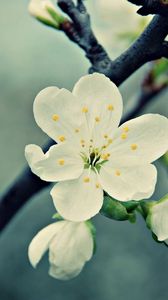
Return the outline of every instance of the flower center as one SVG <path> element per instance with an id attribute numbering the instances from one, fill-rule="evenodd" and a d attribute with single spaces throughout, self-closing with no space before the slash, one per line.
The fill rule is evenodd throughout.
<path id="1" fill-rule="evenodd" d="M 108 161 L 109 157 L 110 157 L 110 153 L 106 152 L 106 148 L 108 147 L 109 143 L 106 144 L 108 145 L 104 145 L 100 148 L 94 148 L 92 144 L 93 141 L 91 141 L 91 145 L 89 147 L 89 154 L 87 154 L 83 152 L 81 152 L 81 157 L 83 158 L 84 164 L 85 169 L 91 168 L 92 170 L 97 171 L 95 170 L 99 171 L 102 165 L 103 164 Z"/>

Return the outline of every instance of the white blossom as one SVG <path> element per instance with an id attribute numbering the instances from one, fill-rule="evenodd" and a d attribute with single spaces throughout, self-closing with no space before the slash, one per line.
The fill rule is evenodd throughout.
<path id="1" fill-rule="evenodd" d="M 150 207 L 149 209 L 149 213 L 147 219 L 147 223 L 150 228 L 152 231 L 157 237 L 158 241 L 164 241 L 167 245 L 168 243 L 168 196 L 167 194 L 164 198 L 157 202 L 152 202 Z"/>
<path id="2" fill-rule="evenodd" d="M 81 223 L 66 221 L 64 220 L 51 224 L 44 228 L 34 237 L 29 246 L 28 252 L 29 260 L 34 268 L 39 262 L 44 254 L 49 250 L 49 265 L 50 263 L 49 273 L 52 277 L 63 280 L 68 280 L 78 275 L 81 271 L 87 261 L 91 259 L 93 252 L 94 244 L 92 235 L 88 226 L 83 222 L 79 222 Z"/>
<path id="3" fill-rule="evenodd" d="M 94 12 L 95 18 L 95 26 L 96 34 L 101 43 L 107 47 L 109 51 L 113 52 L 113 56 L 118 56 L 122 51 L 127 48 L 130 40 L 121 38 L 124 34 L 132 34 L 132 35 L 138 31 L 139 33 L 137 36 L 138 37 L 140 33 L 150 20 L 153 17 L 149 16 L 143 17 L 137 14 L 138 6 L 135 5 L 127 1 L 123 0 L 96 0 L 96 6 L 94 1 L 88 1 L 87 4 L 89 8 L 89 11 Z"/>
<path id="4" fill-rule="evenodd" d="M 155 166 L 150 163 L 164 154 L 168 148 L 168 118 L 157 114 L 148 114 L 138 117 L 127 122 L 118 127 L 122 113 L 122 99 L 119 90 L 108 78 L 101 74 L 95 73 L 82 77 L 76 84 L 72 93 L 65 89 L 59 89 L 56 87 L 49 87 L 41 91 L 37 96 L 34 103 L 34 114 L 37 124 L 54 140 L 58 143 L 50 148 L 48 152 L 44 154 L 40 147 L 36 145 L 28 145 L 25 150 L 25 154 L 28 162 L 33 172 L 43 180 L 51 182 L 55 182 L 60 181 L 52 188 L 51 193 L 55 207 L 63 218 L 73 221 L 82 221 L 90 218 L 98 213 L 103 203 L 103 190 L 107 192 L 110 196 L 120 201 L 139 200 L 148 198 L 153 194 L 157 178 L 157 172 Z"/>

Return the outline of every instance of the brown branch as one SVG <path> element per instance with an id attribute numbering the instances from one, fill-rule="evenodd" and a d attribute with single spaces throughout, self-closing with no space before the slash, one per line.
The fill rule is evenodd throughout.
<path id="1" fill-rule="evenodd" d="M 138 69 L 146 63 L 153 60 L 159 59 L 165 55 L 167 58 L 167 53 L 165 53 L 165 46 L 164 42 L 166 37 L 168 33 L 168 24 L 167 17 L 161 16 L 155 16 L 148 26 L 136 41 L 123 53 L 119 57 L 112 61 L 102 46 L 98 42 L 93 32 L 91 27 L 90 18 L 83 4 L 82 0 L 78 1 L 78 5 L 76 7 L 72 0 L 58 0 L 58 4 L 63 11 L 71 18 L 71 21 L 67 21 L 62 24 L 62 29 L 67 36 L 80 47 L 85 51 L 86 57 L 90 60 L 91 64 L 90 73 L 95 72 L 99 72 L 103 73 L 107 76 L 114 82 L 119 85 Z M 83 10 L 79 9 L 79 3 L 82 4 Z"/>
<path id="2" fill-rule="evenodd" d="M 142 6 L 137 12 L 139 14 L 143 16 L 145 16 L 149 14 L 159 14 L 164 16 L 168 16 L 168 0 L 127 0 L 135 5 Z"/>

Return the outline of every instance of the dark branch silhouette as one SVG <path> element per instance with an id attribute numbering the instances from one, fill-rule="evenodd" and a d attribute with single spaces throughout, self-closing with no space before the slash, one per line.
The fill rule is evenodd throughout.
<path id="1" fill-rule="evenodd" d="M 149 14 L 159 14 L 164 16 L 168 16 L 168 1 L 166 0 L 127 0 L 130 2 L 136 5 L 137 5 L 142 7 L 136 12 L 139 14 L 143 16 L 145 16 Z"/>

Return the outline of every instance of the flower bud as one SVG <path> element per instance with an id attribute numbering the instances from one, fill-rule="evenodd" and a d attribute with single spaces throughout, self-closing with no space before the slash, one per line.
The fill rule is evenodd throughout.
<path id="1" fill-rule="evenodd" d="M 92 234 L 92 231 L 86 222 L 74 222 L 63 220 L 49 225 L 41 230 L 38 234 L 34 237 L 29 246 L 28 254 L 30 262 L 34 268 L 37 265 L 46 251 L 49 251 L 49 261 L 50 265 L 49 274 L 53 277 L 62 280 L 68 280 L 78 275 L 81 271 L 87 261 L 91 259 L 94 249 L 94 242 Z"/>
<path id="2" fill-rule="evenodd" d="M 126 206 L 122 203 L 108 196 L 105 196 L 104 198 L 104 202 L 101 210 L 101 214 L 111 219 L 117 220 L 120 221 L 128 220 L 131 222 L 135 222 L 135 215 L 133 212 L 133 206 L 135 209 L 135 207 L 132 203 L 132 207 L 130 204 L 129 209 L 131 206 L 130 212 L 128 212 Z"/>
<path id="3" fill-rule="evenodd" d="M 151 230 L 155 236 L 156 236 L 158 241 L 167 243 L 168 245 L 168 194 L 158 201 L 156 201 L 150 202 L 150 205 L 148 205 L 146 210 L 147 216 L 146 221 L 147 225 Z"/>
<path id="4" fill-rule="evenodd" d="M 37 19 L 43 23 L 49 26 L 59 29 L 61 22 L 62 24 L 65 20 L 65 18 L 59 14 L 57 12 L 54 5 L 53 4 L 50 0 L 31 0 L 28 7 L 29 13 Z"/>

